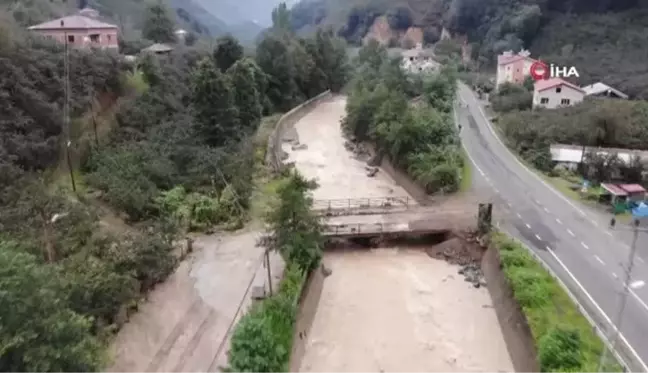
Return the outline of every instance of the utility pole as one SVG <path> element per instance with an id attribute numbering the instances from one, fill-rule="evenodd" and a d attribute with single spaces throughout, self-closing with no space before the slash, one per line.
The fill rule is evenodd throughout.
<path id="1" fill-rule="evenodd" d="M 613 324 L 609 326 L 611 336 L 610 340 L 611 346 L 610 350 L 615 351 L 621 331 L 623 316 L 627 302 L 627 299 L 630 294 L 630 282 L 632 278 L 632 272 L 634 265 L 634 261 L 637 249 L 637 244 L 639 232 L 647 232 L 648 230 L 639 228 L 640 220 L 633 215 L 632 228 L 623 228 L 623 230 L 633 230 L 633 237 L 630 252 L 627 260 L 628 262 L 625 274 L 623 289 L 620 295 L 618 312 L 616 316 Z M 598 370 L 600 372 L 605 372 L 610 370 L 606 368 L 607 353 L 608 349 L 604 347 L 600 360 Z M 616 219 L 612 218 L 610 222 L 610 227 L 614 229 L 616 225 Z"/>
<path id="2" fill-rule="evenodd" d="M 271 271 L 269 249 L 265 249 L 265 260 L 266 264 L 268 281 L 269 295 L 272 296 L 273 294 L 272 280 Z"/>
<path id="3" fill-rule="evenodd" d="M 64 88 L 65 93 L 64 113 L 65 138 L 66 144 L 65 148 L 66 158 L 73 190 L 76 194 L 76 187 L 70 152 L 71 141 L 70 140 L 70 81 L 69 58 L 68 34 L 64 31 L 64 73 L 65 77 Z M 64 26 L 63 21 L 61 21 L 61 26 Z"/>

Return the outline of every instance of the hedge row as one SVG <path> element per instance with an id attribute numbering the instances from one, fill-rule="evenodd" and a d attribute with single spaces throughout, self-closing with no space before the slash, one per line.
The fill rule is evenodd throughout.
<path id="1" fill-rule="evenodd" d="M 272 235 L 265 243 L 269 248 L 279 252 L 287 264 L 278 292 L 265 300 L 256 304 L 252 308 L 240 321 L 236 327 L 232 339 L 227 370 L 237 372 L 289 372 L 289 364 L 298 309 L 298 302 L 309 271 L 317 267 L 321 258 L 321 229 L 318 218 L 311 211 L 312 201 L 308 196 L 308 191 L 317 186 L 301 177 L 297 172 L 292 172 L 278 187 L 278 203 L 267 217 L 267 222 L 272 228 Z"/>
<path id="2" fill-rule="evenodd" d="M 514 296 L 521 308 L 529 324 L 537 349 L 539 366 L 542 372 L 597 371 L 600 358 L 604 345 L 586 318 L 581 314 L 576 305 L 562 287 L 534 257 L 518 242 L 501 233 L 494 233 L 492 242 L 499 251 L 503 271 L 513 291 Z M 604 371 L 622 371 L 620 365 L 612 361 Z"/>

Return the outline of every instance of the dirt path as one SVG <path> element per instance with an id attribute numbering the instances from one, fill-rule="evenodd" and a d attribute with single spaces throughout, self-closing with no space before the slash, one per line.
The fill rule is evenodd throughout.
<path id="1" fill-rule="evenodd" d="M 376 249 L 362 252 L 340 251 L 325 253 L 324 264 L 333 271 L 324 281 L 323 290 L 311 331 L 306 337 L 306 347 L 299 371 L 514 371 L 487 288 L 475 288 L 456 273 L 459 268 L 442 261 L 430 258 L 425 252 L 413 250 Z M 335 97 L 331 101 L 321 104 L 294 126 L 298 140 L 308 148 L 304 150 L 291 150 L 290 144 L 283 147 L 298 170 L 307 177 L 316 179 L 320 187 L 313 192 L 314 199 L 357 198 L 403 196 L 408 194 L 381 170 L 375 177 L 367 177 L 364 163 L 355 159 L 344 147 L 344 141 L 339 123 L 345 112 L 345 98 Z M 337 221 L 375 222 L 408 224 L 410 219 L 425 220 L 425 214 L 414 217 L 410 214 L 388 214 L 362 217 L 337 217 Z M 477 206 L 449 198 L 448 203 L 454 208 L 464 208 L 469 219 L 473 218 Z"/>
<path id="2" fill-rule="evenodd" d="M 109 371 L 144 371 L 151 372 L 174 371 L 196 372 L 201 371 L 215 371 L 226 364 L 226 353 L 228 346 L 225 337 L 243 299 L 242 309 L 248 308 L 250 302 L 248 286 L 266 286 L 266 271 L 260 261 L 263 249 L 255 246 L 259 234 L 255 232 L 243 232 L 229 235 L 200 237 L 195 242 L 196 252 L 188 259 L 184 261 L 173 275 L 150 294 L 149 299 L 121 330 L 112 346 L 114 362 Z M 273 273 L 280 274 L 284 265 L 278 256 L 272 256 L 271 263 Z"/>

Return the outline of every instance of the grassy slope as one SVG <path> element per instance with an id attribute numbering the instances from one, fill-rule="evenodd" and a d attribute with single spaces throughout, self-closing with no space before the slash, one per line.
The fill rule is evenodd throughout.
<path id="1" fill-rule="evenodd" d="M 580 312 L 565 290 L 560 285 L 528 251 L 519 243 L 501 233 L 496 233 L 493 238 L 493 244 L 500 252 L 503 271 L 527 319 L 537 347 L 541 345 L 540 339 L 557 326 L 563 326 L 577 330 L 581 340 L 581 365 L 579 371 L 597 371 L 599 359 L 604 344 L 593 330 L 589 322 Z M 604 371 L 622 371 L 619 365 L 611 365 Z M 542 371 L 547 371 L 545 367 L 541 366 Z M 532 278 L 533 282 L 526 282 Z"/>

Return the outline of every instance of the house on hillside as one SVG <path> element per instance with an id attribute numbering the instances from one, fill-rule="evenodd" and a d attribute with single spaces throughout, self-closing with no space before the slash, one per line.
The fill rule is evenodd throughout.
<path id="1" fill-rule="evenodd" d="M 119 30 L 118 26 L 100 21 L 99 14 L 96 10 L 89 8 L 83 8 L 76 14 L 45 22 L 28 28 L 31 31 L 76 48 L 103 48 L 118 49 L 118 34 Z"/>
<path id="2" fill-rule="evenodd" d="M 528 75 L 530 76 L 531 65 L 537 61 L 530 57 L 530 52 L 526 50 L 523 50 L 516 54 L 511 51 L 507 51 L 498 56 L 497 61 L 497 67 L 496 88 L 500 87 L 503 83 L 522 84 Z"/>
<path id="3" fill-rule="evenodd" d="M 605 97 L 612 98 L 627 99 L 630 97 L 624 93 L 601 82 L 597 82 L 597 83 L 590 85 L 582 87 L 586 94 L 586 96 Z"/>
<path id="4" fill-rule="evenodd" d="M 401 68 L 410 73 L 430 73 L 438 71 L 440 64 L 433 59 L 433 51 L 426 49 L 424 49 L 421 43 L 418 43 L 415 48 L 403 51 L 401 54 Z"/>
<path id="5" fill-rule="evenodd" d="M 552 79 L 541 80 L 537 81 L 534 86 L 533 101 L 533 108 L 543 108 L 552 109 L 561 107 L 574 105 L 583 101 L 585 96 L 585 91 L 576 85 L 559 78 L 550 78 Z"/>

